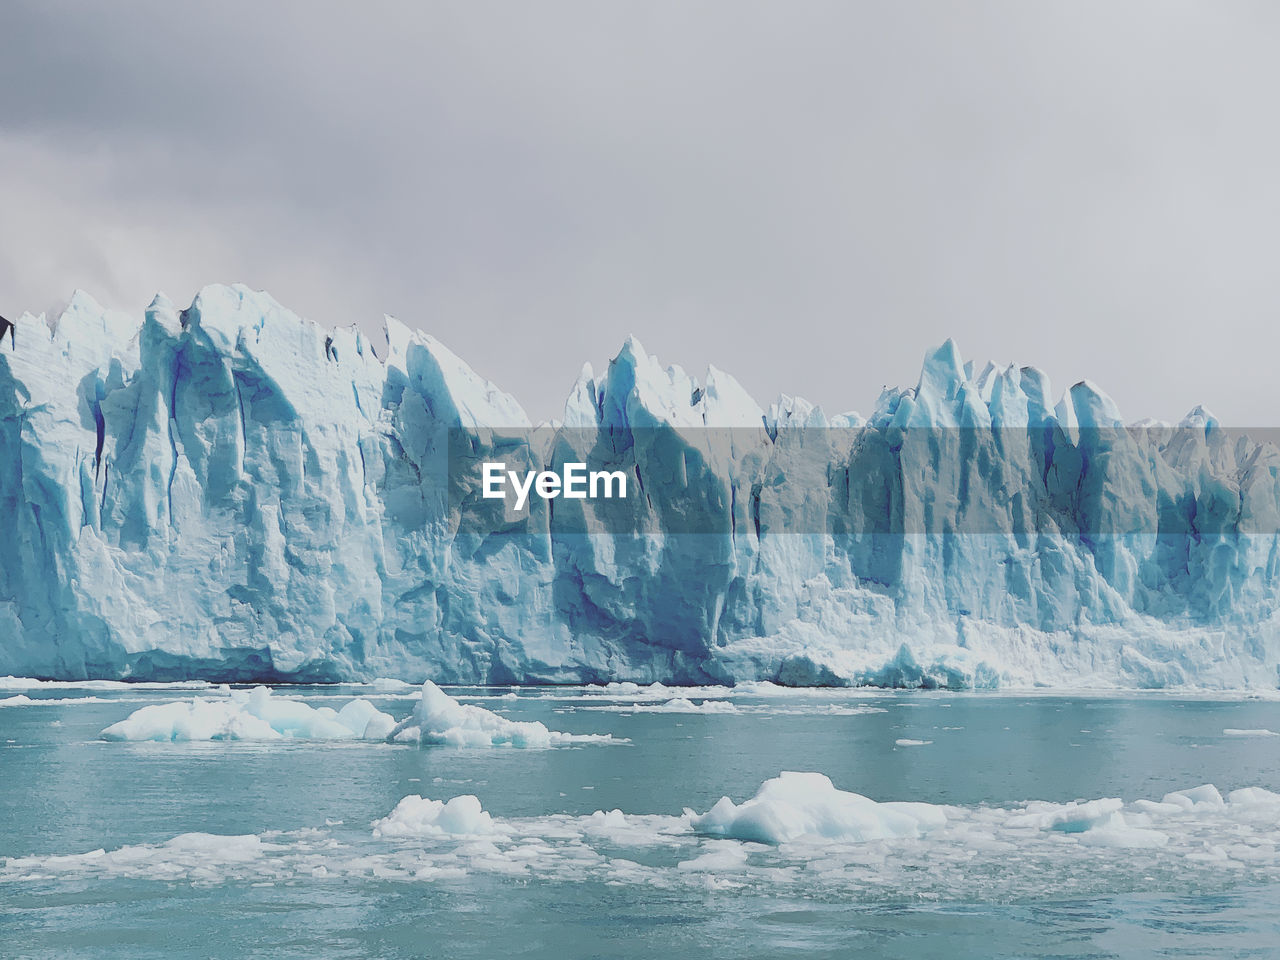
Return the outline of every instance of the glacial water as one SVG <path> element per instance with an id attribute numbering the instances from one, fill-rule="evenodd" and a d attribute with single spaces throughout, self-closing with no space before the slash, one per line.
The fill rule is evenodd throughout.
<path id="1" fill-rule="evenodd" d="M 36 958 L 335 957 L 529 958 L 770 957 L 998 958 L 1029 957 L 1267 957 L 1280 945 L 1280 821 L 1195 809 L 1132 845 L 1088 844 L 1088 835 L 1024 829 L 1015 816 L 987 814 L 1026 801 L 1152 798 L 1211 782 L 1225 795 L 1244 786 L 1280 789 L 1280 737 L 1225 735 L 1224 730 L 1280 730 L 1280 702 L 1170 695 L 1062 696 L 827 691 L 726 698 L 734 713 L 632 712 L 636 700 L 571 689 L 452 690 L 512 719 L 539 720 L 555 731 L 610 734 L 630 742 L 531 749 L 470 749 L 363 742 L 110 743 L 98 733 L 142 705 L 217 692 L 43 688 L 0 692 L 69 702 L 0 707 L 0 956 Z M 880 800 L 911 800 L 962 808 L 961 825 L 918 840 L 768 845 L 694 836 L 680 818 L 685 808 L 704 813 L 725 794 L 740 803 L 782 770 L 821 771 L 840 788 Z M 505 833 L 491 837 L 375 838 L 371 825 L 410 793 L 441 800 L 472 793 Z M 400 719 L 411 711 L 413 691 L 391 694 L 363 687 L 282 688 L 277 693 L 337 707 L 359 694 Z M 623 810 L 625 828 L 591 814 Z"/>

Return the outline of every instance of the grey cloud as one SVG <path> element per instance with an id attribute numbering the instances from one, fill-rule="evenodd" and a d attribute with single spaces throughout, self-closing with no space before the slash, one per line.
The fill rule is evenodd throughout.
<path id="1" fill-rule="evenodd" d="M 605 361 L 631 332 L 665 360 L 696 370 L 709 361 L 735 374 L 762 403 L 781 390 L 806 395 L 833 411 L 870 407 L 883 383 L 913 382 L 925 347 L 955 335 L 967 356 L 1043 365 L 1059 389 L 1086 375 L 1110 391 L 1128 416 L 1176 417 L 1201 400 L 1235 425 L 1271 425 L 1278 402 L 1270 371 L 1280 343 L 1276 330 L 1280 136 L 1271 99 L 1280 82 L 1276 8 L 1262 3 L 545 3 L 531 4 L 8 3 L 0 6 L 0 30 L 11 50 L 0 66 L 0 313 L 41 308 L 78 286 L 137 312 L 159 287 L 181 301 L 209 280 L 244 280 L 324 325 L 359 322 L 374 330 L 383 311 L 430 330 L 540 416 L 554 416 L 582 360 Z"/>

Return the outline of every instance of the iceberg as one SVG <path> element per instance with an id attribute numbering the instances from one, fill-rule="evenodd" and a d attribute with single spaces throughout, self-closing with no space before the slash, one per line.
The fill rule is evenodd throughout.
<path id="1" fill-rule="evenodd" d="M 101 731 L 101 738 L 110 741 L 142 741 L 175 742 L 226 740 L 270 741 L 275 740 L 359 740 L 467 747 L 509 746 L 535 748 L 578 743 L 624 743 L 608 735 L 586 734 L 578 735 L 552 731 L 540 722 L 512 721 L 482 707 L 461 703 L 427 680 L 410 715 L 400 722 L 363 698 L 355 698 L 336 710 L 326 706 L 314 707 L 297 699 L 276 696 L 271 689 L 261 685 L 251 691 L 230 691 L 222 698 L 196 697 L 190 700 L 148 704 Z M 97 698 L 39 700 L 20 695 L 0 700 L 0 707 L 77 702 L 123 702 Z"/>
<path id="2" fill-rule="evenodd" d="M 1224 736 L 1228 737 L 1243 738 L 1267 738 L 1280 736 L 1280 733 L 1268 729 L 1262 728 L 1241 729 L 1237 728 L 1226 728 L 1222 731 Z"/>
<path id="3" fill-rule="evenodd" d="M 22 316 L 0 344 L 0 672 L 58 681 L 335 682 L 406 676 L 443 683 L 563 683 L 857 685 L 879 686 L 1276 689 L 1280 665 L 1280 452 L 1271 441 L 1230 431 L 1201 406 L 1178 423 L 1127 422 L 1099 386 L 1081 380 L 1055 401 L 1046 375 L 1032 367 L 966 364 L 952 341 L 928 353 L 916 385 L 885 390 L 870 413 L 830 415 L 788 394 L 762 407 L 729 374 L 712 367 L 702 379 L 662 364 L 631 337 L 604 371 L 584 366 L 559 421 L 535 426 L 514 399 L 430 336 L 387 317 L 377 346 L 358 329 L 326 331 L 245 286 L 206 286 L 184 310 L 158 295 L 140 319 L 102 306 L 80 291 L 58 318 Z M 580 462 L 628 477 L 625 499 L 538 499 L 514 514 L 482 495 L 481 465 L 496 461 L 522 476 Z"/>
<path id="4" fill-rule="evenodd" d="M 190 700 L 144 706 L 101 731 L 101 738 L 110 741 L 181 741 L 305 739 L 312 740 L 385 740 L 395 726 L 395 720 L 363 699 L 355 699 L 339 710 L 326 707 L 314 708 L 300 701 L 276 697 L 264 686 L 249 692 L 236 691 L 221 699 L 194 698 Z"/>
<path id="5" fill-rule="evenodd" d="M 617 743 L 611 735 L 576 735 L 550 730 L 539 721 L 512 721 L 480 706 L 460 703 L 429 680 L 424 683 L 413 713 L 390 731 L 389 738 L 394 741 L 462 747 L 482 747 L 509 746 L 523 748 L 541 748 L 576 743 Z"/>
<path id="6" fill-rule="evenodd" d="M 389 815 L 373 822 L 374 837 L 424 837 L 489 835 L 496 832 L 491 815 L 482 809 L 480 801 L 474 795 L 461 795 L 444 802 L 415 795 L 403 797 Z"/>
<path id="7" fill-rule="evenodd" d="M 856 843 L 893 838 L 916 838 L 946 825 L 946 808 L 924 803 L 906 802 L 877 802 L 859 794 L 838 790 L 828 777 L 819 773 L 782 772 L 779 777 L 766 781 L 753 797 L 738 806 L 725 796 L 705 814 L 698 816 L 686 811 L 693 831 L 710 836 L 772 844 L 781 844 L 807 837 L 825 840 Z"/>

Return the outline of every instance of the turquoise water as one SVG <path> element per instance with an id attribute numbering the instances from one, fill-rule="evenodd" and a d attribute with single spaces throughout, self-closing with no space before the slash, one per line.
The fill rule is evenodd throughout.
<path id="1" fill-rule="evenodd" d="M 971 808 L 1108 797 L 1153 798 L 1211 781 L 1222 790 L 1280 786 L 1280 737 L 1229 737 L 1224 728 L 1280 730 L 1280 703 L 1152 696 L 1086 697 L 834 692 L 736 699 L 738 714 L 617 713 L 629 700 L 608 702 L 576 690 L 524 690 L 516 700 L 495 699 L 506 691 L 453 690 L 509 717 L 573 733 L 609 733 L 630 743 L 529 750 L 422 747 L 356 742 L 106 743 L 97 732 L 141 706 L 193 695 L 182 691 L 56 690 L 27 691 L 31 697 L 102 697 L 103 701 L 0 708 L 0 874 L 0 957 L 848 957 L 1268 957 L 1280 954 L 1280 830 L 1200 817 L 1160 850 L 1084 847 L 1071 837 L 1023 840 L 999 825 L 1000 850 L 972 831 L 901 845 L 846 845 L 839 850 L 754 847 L 714 869 L 689 868 L 689 861 L 741 844 L 693 837 L 677 820 L 685 808 L 704 812 L 725 794 L 740 802 L 782 770 L 820 770 L 838 786 L 880 800 L 909 800 Z M 523 839 L 515 846 L 455 838 L 377 839 L 369 826 L 410 793 L 441 799 L 468 793 Z M 280 693 L 337 706 L 360 694 L 399 718 L 411 712 L 412 699 L 353 688 L 294 688 Z M 183 851 L 159 846 L 188 833 L 257 837 L 253 856 Z M 635 836 L 593 831 L 589 814 L 617 808 L 627 814 Z M 109 867 L 86 853 L 123 848 L 127 855 Z"/>

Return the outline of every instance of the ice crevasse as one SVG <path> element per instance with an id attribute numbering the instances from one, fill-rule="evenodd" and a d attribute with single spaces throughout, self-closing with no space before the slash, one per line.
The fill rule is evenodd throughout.
<path id="1" fill-rule="evenodd" d="M 77 293 L 59 318 L 22 316 L 0 344 L 0 673 L 62 679 L 342 680 L 385 676 L 453 682 L 867 683 L 912 686 L 1092 686 L 1276 688 L 1280 654 L 1280 454 L 1271 443 L 1230 432 L 1200 407 L 1179 424 L 1125 423 L 1109 398 L 1086 380 L 1053 402 L 1047 378 L 1035 368 L 965 364 L 951 341 L 928 354 L 916 386 L 884 391 L 870 416 L 831 415 L 795 396 L 760 407 L 732 377 L 712 367 L 702 380 L 660 363 L 631 338 L 600 374 L 584 367 L 560 420 L 534 428 L 520 405 L 433 338 L 387 317 L 378 350 L 356 329 L 326 331 L 244 286 L 208 286 L 182 311 L 158 296 L 140 321 Z M 538 470 L 577 460 L 626 473 L 639 493 L 620 503 L 538 500 L 519 518 L 495 521 L 471 465 L 490 459 Z"/>

